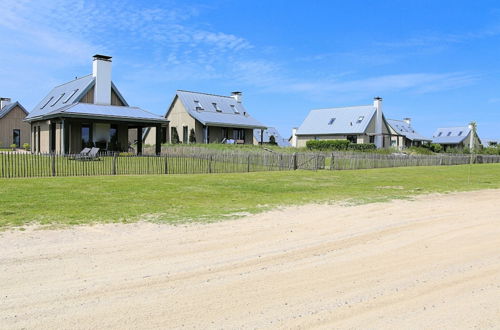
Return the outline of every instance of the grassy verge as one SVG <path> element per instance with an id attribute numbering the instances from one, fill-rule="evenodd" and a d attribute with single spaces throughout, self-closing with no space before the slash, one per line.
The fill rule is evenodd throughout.
<path id="1" fill-rule="evenodd" d="M 78 224 L 112 222 L 130 222 L 142 219 L 161 222 L 213 221 L 244 213 L 255 213 L 275 207 L 296 204 L 348 200 L 352 202 L 368 202 L 402 198 L 424 193 L 459 191 L 493 188 L 500 188 L 500 163 L 469 166 L 413 167 L 347 171 L 327 171 L 263 172 L 259 173 L 141 176 L 4 179 L 0 180 L 0 227 L 22 226 L 29 223 L 52 224 Z"/>

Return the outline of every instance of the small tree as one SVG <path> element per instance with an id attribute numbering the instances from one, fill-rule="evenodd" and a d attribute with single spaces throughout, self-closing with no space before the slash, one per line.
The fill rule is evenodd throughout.
<path id="1" fill-rule="evenodd" d="M 271 135 L 269 138 L 269 144 L 272 145 L 277 145 L 276 140 L 274 136 L 275 135 Z"/>
<path id="2" fill-rule="evenodd" d="M 172 144 L 176 144 L 180 143 L 180 141 L 178 133 L 176 127 L 172 127 L 172 136 L 171 140 Z"/>
<path id="3" fill-rule="evenodd" d="M 193 128 L 190 130 L 189 139 L 189 143 L 196 143 L 196 137 L 194 129 Z"/>
<path id="4" fill-rule="evenodd" d="M 30 149 L 30 144 L 29 143 L 25 143 L 24 142 L 23 147 L 26 151 L 29 151 Z"/>

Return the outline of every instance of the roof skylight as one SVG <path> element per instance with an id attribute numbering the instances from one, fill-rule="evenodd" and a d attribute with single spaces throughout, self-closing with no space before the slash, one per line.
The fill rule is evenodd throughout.
<path id="1" fill-rule="evenodd" d="M 360 116 L 357 121 L 356 123 L 358 123 L 358 124 L 362 122 L 364 118 L 364 116 Z"/>
<path id="2" fill-rule="evenodd" d="M 331 118 L 329 122 L 328 121 L 328 125 L 331 125 L 335 122 L 336 118 Z"/>
<path id="3" fill-rule="evenodd" d="M 463 131 L 460 131 L 458 135 L 459 136 L 461 136 L 463 133 Z"/>
<path id="4" fill-rule="evenodd" d="M 448 132 L 447 136 L 451 136 L 452 132 L 450 132 L 452 131 Z"/>
<path id="5" fill-rule="evenodd" d="M 439 132 L 438 137 L 442 136 L 442 132 Z"/>
<path id="6" fill-rule="evenodd" d="M 69 95 L 63 102 L 64 103 L 66 103 L 77 93 L 79 89 L 76 89 L 72 91 Z"/>
<path id="7" fill-rule="evenodd" d="M 222 112 L 222 111 L 218 105 L 216 104 L 218 103 L 212 103 L 212 105 L 213 105 L 215 110 L 218 112 Z"/>
<path id="8" fill-rule="evenodd" d="M 196 110 L 198 111 L 199 110 L 204 110 L 203 106 L 201 104 L 198 100 L 195 100 L 194 102 L 196 106 Z"/>
<path id="9" fill-rule="evenodd" d="M 235 105 L 232 104 L 230 105 L 235 114 L 239 114 L 239 110 L 237 109 Z"/>
<path id="10" fill-rule="evenodd" d="M 47 99 L 47 102 L 40 108 L 42 109 L 46 107 L 49 103 L 50 102 L 52 101 L 54 97 L 52 95 L 48 101 Z"/>
<path id="11" fill-rule="evenodd" d="M 50 105 L 53 106 L 57 104 L 60 99 L 61 101 L 61 98 L 66 94 L 64 93 L 63 93 L 56 99 L 57 100 Z"/>

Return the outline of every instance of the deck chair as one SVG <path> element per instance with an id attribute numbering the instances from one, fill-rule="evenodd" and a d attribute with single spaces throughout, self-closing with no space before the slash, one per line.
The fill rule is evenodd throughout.
<path id="1" fill-rule="evenodd" d="M 72 159 L 79 159 L 88 155 L 88 153 L 92 150 L 89 148 L 84 148 L 80 153 L 75 155 Z"/>
<path id="2" fill-rule="evenodd" d="M 93 147 L 87 154 L 82 156 L 76 159 L 81 160 L 98 160 L 100 159 L 98 155 L 100 148 Z"/>

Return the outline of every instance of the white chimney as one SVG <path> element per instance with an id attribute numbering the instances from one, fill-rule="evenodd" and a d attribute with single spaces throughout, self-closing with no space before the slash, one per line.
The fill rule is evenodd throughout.
<path id="1" fill-rule="evenodd" d="M 109 105 L 111 104 L 111 57 L 110 56 L 98 55 L 97 54 L 93 56 L 93 77 L 95 78 L 94 99 L 94 104 Z"/>
<path id="2" fill-rule="evenodd" d="M 242 92 L 241 92 L 236 91 L 231 93 L 231 97 L 235 99 L 238 103 L 241 103 L 242 101 Z"/>
<path id="3" fill-rule="evenodd" d="M 411 125 L 411 118 L 403 118 L 403 121 L 409 125 Z"/>
<path id="4" fill-rule="evenodd" d="M 3 109 L 3 108 L 11 103 L 11 99 L 9 98 L 2 98 L 4 97 L 0 98 L 0 110 Z"/>
<path id="5" fill-rule="evenodd" d="M 377 148 L 383 148 L 383 140 L 382 129 L 383 125 L 382 104 L 382 98 L 380 97 L 375 97 L 374 100 L 374 106 L 376 110 L 375 129 L 375 144 Z"/>
<path id="6" fill-rule="evenodd" d="M 296 135 L 297 129 L 296 127 L 294 128 L 292 128 L 292 132 L 291 143 L 292 147 L 297 147 L 297 139 Z"/>

